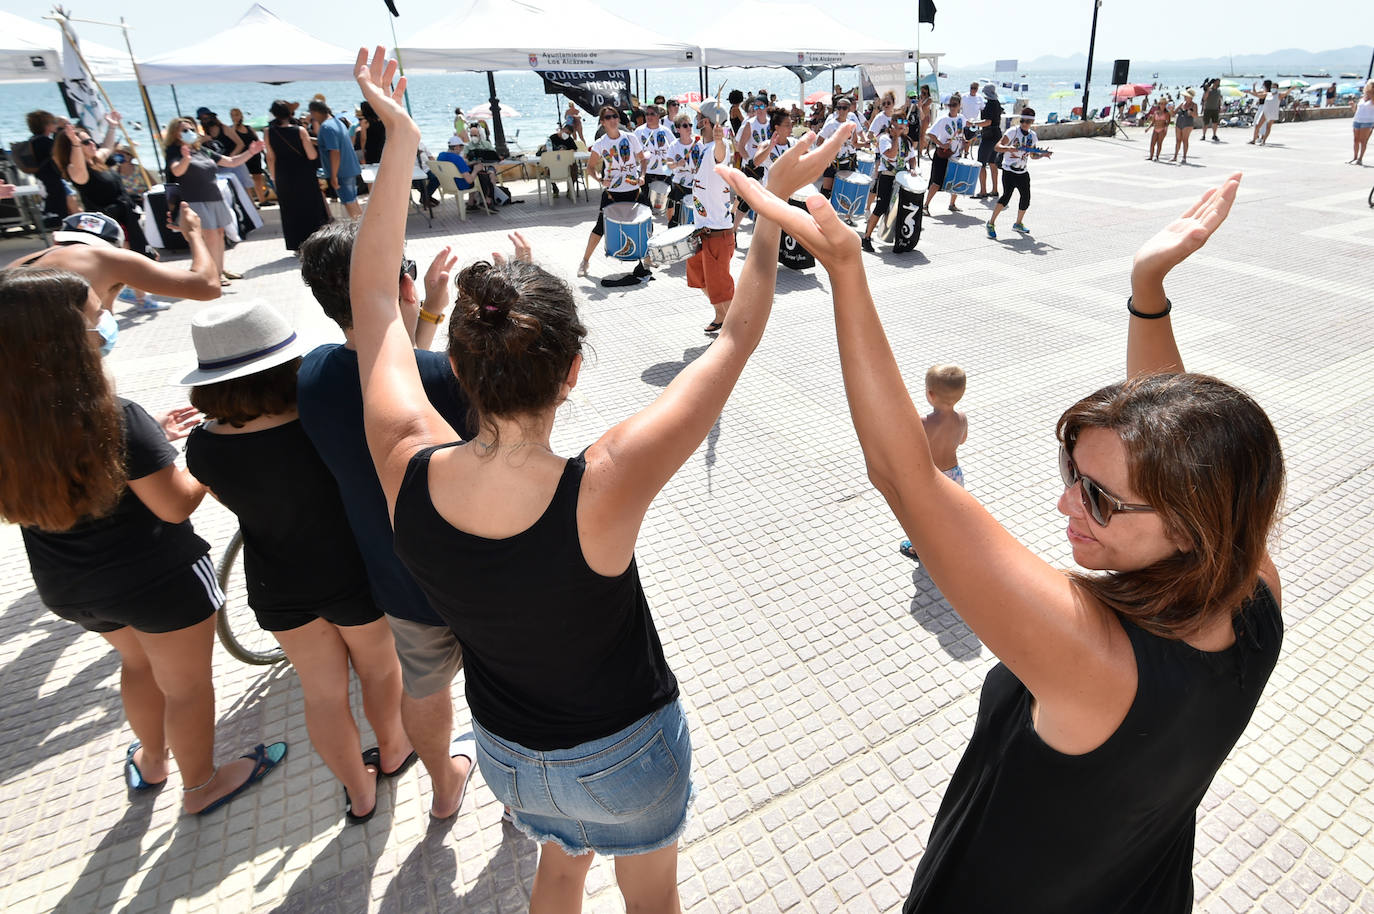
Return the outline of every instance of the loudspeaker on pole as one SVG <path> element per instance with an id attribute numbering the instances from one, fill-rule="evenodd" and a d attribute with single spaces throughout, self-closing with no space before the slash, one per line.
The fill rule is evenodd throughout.
<path id="1" fill-rule="evenodd" d="M 1130 61 L 1127 59 L 1118 59 L 1114 61 L 1112 79 L 1111 81 L 1113 85 L 1124 85 L 1129 82 L 1128 75 Z"/>

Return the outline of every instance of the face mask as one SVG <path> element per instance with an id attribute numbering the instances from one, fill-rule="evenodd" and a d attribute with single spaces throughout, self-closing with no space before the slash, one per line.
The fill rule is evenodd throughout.
<path id="1" fill-rule="evenodd" d="M 98 333 L 102 341 L 100 349 L 102 356 L 108 355 L 115 345 L 119 330 L 117 321 L 111 312 L 102 309 L 100 317 L 95 328 L 90 328 L 89 332 Z"/>
<path id="2" fill-rule="evenodd" d="M 184 144 L 189 145 L 194 145 L 199 138 L 198 134 L 190 130 L 186 130 L 181 133 L 181 139 Z"/>

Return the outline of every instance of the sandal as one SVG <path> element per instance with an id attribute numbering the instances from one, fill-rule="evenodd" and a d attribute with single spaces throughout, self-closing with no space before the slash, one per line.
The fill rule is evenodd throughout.
<path id="1" fill-rule="evenodd" d="M 457 804 L 453 813 L 443 819 L 436 817 L 431 810 L 430 817 L 436 821 L 443 821 L 456 817 L 462 808 L 466 793 L 472 781 L 472 776 L 477 768 L 476 743 L 471 739 L 454 739 L 450 745 L 450 758 L 465 757 L 469 759 L 471 764 L 463 785 L 460 791 Z"/>
<path id="2" fill-rule="evenodd" d="M 350 825 L 357 825 L 366 823 L 373 817 L 379 804 L 379 796 L 375 796 L 373 808 L 364 814 L 354 814 L 352 810 L 352 801 L 345 786 L 344 791 L 344 809 L 346 820 Z M 374 747 L 363 752 L 362 757 L 364 764 L 372 769 L 375 782 L 379 783 L 381 773 L 380 752 L 378 748 Z"/>
<path id="3" fill-rule="evenodd" d="M 723 326 L 723 322 L 719 321 L 713 321 L 704 328 L 704 332 L 707 334 L 717 333 Z"/>
<path id="4" fill-rule="evenodd" d="M 277 766 L 286 756 L 288 747 L 287 743 L 278 741 L 268 746 L 261 743 L 256 746 L 251 754 L 246 754 L 240 757 L 255 759 L 255 766 L 249 777 L 240 785 L 232 791 L 198 812 L 196 816 L 205 816 L 220 808 L 261 780 Z"/>
<path id="5" fill-rule="evenodd" d="M 391 771 L 382 770 L 380 764 L 380 749 L 371 749 L 367 752 L 377 751 L 378 771 L 381 777 L 391 779 L 398 778 L 415 765 L 419 758 L 418 753 L 412 750 L 403 762 Z M 368 754 L 365 751 L 364 756 Z"/>
<path id="6" fill-rule="evenodd" d="M 911 560 L 919 562 L 919 558 L 910 541 L 905 539 L 899 544 L 899 552 Z"/>
<path id="7" fill-rule="evenodd" d="M 948 208 L 949 212 L 961 212 L 963 211 L 954 204 L 955 203 L 950 203 Z"/>
<path id="8" fill-rule="evenodd" d="M 145 791 L 160 788 L 166 784 L 166 778 L 157 782 L 146 781 L 143 776 L 134 759 L 136 752 L 142 746 L 140 741 L 134 740 L 128 748 L 124 765 L 124 778 L 129 791 Z"/>

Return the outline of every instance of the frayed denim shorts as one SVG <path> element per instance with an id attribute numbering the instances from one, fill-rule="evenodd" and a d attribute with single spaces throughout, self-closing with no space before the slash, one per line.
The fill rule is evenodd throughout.
<path id="1" fill-rule="evenodd" d="M 474 721 L 479 768 L 489 788 L 502 803 L 510 807 L 514 824 L 536 842 L 551 842 L 571 856 L 594 852 L 613 857 L 648 853 L 675 843 L 686 825 L 693 792 L 690 778 L 691 746 L 687 722 L 679 701 L 674 701 L 616 733 L 566 749 L 535 751 L 491 734 Z"/>

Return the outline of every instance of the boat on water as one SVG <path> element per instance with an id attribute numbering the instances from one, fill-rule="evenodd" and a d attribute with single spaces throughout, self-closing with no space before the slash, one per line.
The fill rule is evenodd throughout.
<path id="1" fill-rule="evenodd" d="M 1280 78 L 1297 78 L 1301 76 L 1301 74 L 1295 73 L 1283 73 L 1281 72 L 1277 74 Z"/>
<path id="2" fill-rule="evenodd" d="M 1329 79 L 1330 75 L 1328 71 L 1323 70 L 1315 73 L 1307 73 L 1301 74 L 1305 78 L 1318 78 Z"/>
<path id="3" fill-rule="evenodd" d="M 1354 73 L 1341 73 L 1338 78 L 1343 79 L 1359 79 L 1361 75 Z"/>

